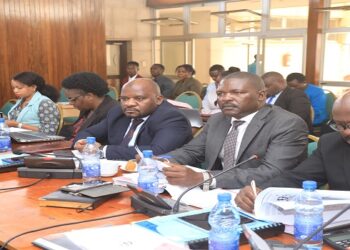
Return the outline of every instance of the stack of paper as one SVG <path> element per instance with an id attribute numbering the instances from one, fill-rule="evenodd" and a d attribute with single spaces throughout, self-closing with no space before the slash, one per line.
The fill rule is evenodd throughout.
<path id="1" fill-rule="evenodd" d="M 285 224 L 289 229 L 288 232 L 292 233 L 291 230 L 294 227 L 289 227 L 288 225 L 292 226 L 294 224 L 295 204 L 295 200 L 302 190 L 303 189 L 289 188 L 268 188 L 259 193 L 255 201 L 255 217 L 258 219 L 280 222 Z M 350 191 L 317 190 L 318 193 L 322 196 L 324 207 L 323 218 L 325 222 L 331 218 L 347 205 L 350 204 Z M 329 227 L 333 227 L 350 223 L 350 211 L 348 211 L 332 223 Z"/>

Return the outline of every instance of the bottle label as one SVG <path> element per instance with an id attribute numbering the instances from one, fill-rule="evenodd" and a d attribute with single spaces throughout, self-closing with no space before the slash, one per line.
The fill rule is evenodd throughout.
<path id="1" fill-rule="evenodd" d="M 296 215 L 295 223 L 294 228 L 294 235 L 297 240 L 300 241 L 306 238 L 315 231 L 321 226 L 322 226 L 322 215 L 318 216 L 312 216 L 312 218 L 304 218 L 304 216 L 300 216 Z M 322 241 L 323 235 L 322 231 L 321 231 L 313 237 L 310 241 L 311 242 L 318 242 Z"/>
<path id="2" fill-rule="evenodd" d="M 138 187 L 149 192 L 156 193 L 154 194 L 158 193 L 158 182 L 140 182 L 139 180 L 138 185 Z"/>
<path id="3" fill-rule="evenodd" d="M 82 173 L 83 171 L 83 178 L 90 178 L 99 177 L 100 175 L 100 163 L 98 162 L 83 162 Z"/>
<path id="4" fill-rule="evenodd" d="M 11 151 L 11 138 L 8 136 L 0 136 L 0 152 L 4 152 Z"/>
<path id="5" fill-rule="evenodd" d="M 217 239 L 209 239 L 209 250 L 238 250 L 239 248 L 239 241 L 234 239 L 226 239 L 225 241 Z"/>

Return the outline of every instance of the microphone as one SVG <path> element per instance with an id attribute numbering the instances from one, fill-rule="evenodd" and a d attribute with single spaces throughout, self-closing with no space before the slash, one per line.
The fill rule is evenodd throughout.
<path id="1" fill-rule="evenodd" d="M 348 210 L 350 209 L 350 204 L 349 204 L 340 211 L 330 219 L 324 224 L 318 228 L 313 232 L 306 238 L 298 243 L 293 249 L 293 250 L 297 250 L 301 248 L 303 244 L 304 244 L 314 237 L 317 234 L 322 230 L 323 230 L 335 220 Z"/>
<path id="2" fill-rule="evenodd" d="M 233 169 L 250 161 L 255 159 L 259 159 L 257 155 L 252 155 L 252 156 L 245 160 L 219 173 L 210 177 L 210 178 L 194 185 L 185 190 L 178 198 L 174 204 L 173 208 L 172 209 L 172 213 L 176 213 L 179 212 L 180 201 L 184 195 L 194 188 L 198 187 L 206 182 L 218 177 L 227 172 Z"/>

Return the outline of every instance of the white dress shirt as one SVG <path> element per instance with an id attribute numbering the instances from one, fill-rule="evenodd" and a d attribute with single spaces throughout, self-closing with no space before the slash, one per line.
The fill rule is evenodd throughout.
<path id="1" fill-rule="evenodd" d="M 277 94 L 273 96 L 269 97 L 266 99 L 266 103 L 269 104 L 274 105 L 276 101 L 282 92 L 282 91 Z"/>
<path id="2" fill-rule="evenodd" d="M 219 112 L 221 112 L 221 110 L 217 104 L 215 106 L 216 100 L 217 102 L 216 86 L 215 81 L 214 83 L 210 83 L 207 87 L 206 92 L 206 94 L 202 102 L 202 110 L 201 112 L 205 114 L 213 114 Z"/>

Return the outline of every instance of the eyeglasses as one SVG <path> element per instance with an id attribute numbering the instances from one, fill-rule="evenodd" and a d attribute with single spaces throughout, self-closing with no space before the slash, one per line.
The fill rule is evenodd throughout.
<path id="1" fill-rule="evenodd" d="M 337 131 L 343 131 L 347 129 L 350 129 L 350 123 L 343 125 L 345 124 L 337 124 L 335 121 L 331 120 L 326 124 L 329 126 L 334 130 Z"/>
<path id="2" fill-rule="evenodd" d="M 67 98 L 69 102 L 74 102 L 80 97 L 84 95 L 77 95 L 79 96 L 68 98 Z"/>

